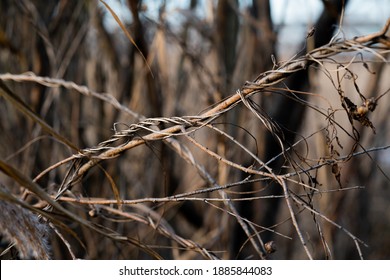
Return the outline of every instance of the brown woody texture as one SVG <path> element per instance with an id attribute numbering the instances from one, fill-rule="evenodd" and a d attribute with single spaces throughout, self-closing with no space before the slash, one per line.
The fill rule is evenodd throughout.
<path id="1" fill-rule="evenodd" d="M 315 32 L 302 33 L 301 44 L 294 57 L 286 58 L 276 49 L 280 29 L 272 22 L 270 1 L 254 0 L 245 8 L 236 0 L 221 0 L 202 6 L 195 0 L 188 1 L 188 8 L 172 10 L 163 2 L 153 16 L 147 1 L 128 0 L 121 8 L 127 10 L 130 19 L 117 18 L 115 6 L 101 1 L 0 1 L 0 210 L 1 258 L 70 259 L 384 259 L 390 258 L 389 163 L 388 84 L 389 20 L 369 35 L 350 37 L 343 36 L 343 13 L 348 1 L 324 1 L 324 10 L 313 25 Z"/>

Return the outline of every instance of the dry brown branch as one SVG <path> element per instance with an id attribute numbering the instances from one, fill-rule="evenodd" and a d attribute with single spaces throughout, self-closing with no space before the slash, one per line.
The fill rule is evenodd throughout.
<path id="1" fill-rule="evenodd" d="M 70 90 L 74 90 L 86 96 L 90 96 L 97 99 L 101 100 L 111 105 L 118 110 L 125 112 L 130 115 L 141 121 L 144 117 L 135 112 L 134 112 L 127 107 L 120 104 L 116 98 L 110 94 L 106 93 L 100 93 L 93 91 L 86 86 L 78 85 L 75 83 L 70 81 L 66 81 L 62 79 L 53 78 L 47 77 L 41 77 L 32 72 L 28 72 L 21 74 L 12 74 L 8 73 L 4 74 L 0 74 L 0 80 L 4 81 L 27 82 L 32 82 L 40 84 L 44 86 L 52 88 L 63 87 Z"/>
<path id="2" fill-rule="evenodd" d="M 310 246 L 313 238 L 306 236 L 306 224 L 300 222 L 301 215 L 310 214 L 326 256 L 332 258 L 331 235 L 319 221 L 323 220 L 354 242 L 359 257 L 363 259 L 361 244 L 367 245 L 336 217 L 316 209 L 316 201 L 324 195 L 336 194 L 340 196 L 352 190 L 367 190 L 363 187 L 346 185 L 342 176 L 343 165 L 362 155 L 369 157 L 375 167 L 388 177 L 371 155 L 376 151 L 384 151 L 390 147 L 387 142 L 383 146 L 366 148 L 361 142 L 362 134 L 357 125 L 369 126 L 375 131 L 372 113 L 378 111 L 389 90 L 382 91 L 370 98 L 360 91 L 355 74 L 350 68 L 358 62 L 371 73 L 361 53 L 368 53 L 382 63 L 387 63 L 386 57 L 390 44 L 390 39 L 387 35 L 390 25 L 390 18 L 381 31 L 349 40 L 334 37 L 330 43 L 284 62 L 273 60 L 274 68 L 261 74 L 251 82 L 246 82 L 235 93 L 198 114 L 172 117 L 158 117 L 148 118 L 124 105 L 123 99 L 114 93 L 100 93 L 77 83 L 56 78 L 39 76 L 32 72 L 21 74 L 0 74 L 0 83 L 5 99 L 35 123 L 46 129 L 56 139 L 77 151 L 72 155 L 65 154 L 62 159 L 37 168 L 31 177 L 13 167 L 10 161 L 45 137 L 40 137 L 38 141 L 29 141 L 4 161 L 0 160 L 0 171 L 26 190 L 21 197 L 26 200 L 30 196 L 38 200 L 34 207 L 23 201 L 18 202 L 0 189 L 0 198 L 14 202 L 22 214 L 34 210 L 46 219 L 67 248 L 72 259 L 78 256 L 66 234 L 78 241 L 77 235 L 51 214 L 60 213 L 68 220 L 80 225 L 86 240 L 93 232 L 112 241 L 129 243 L 152 258 L 162 258 L 157 249 L 168 248 L 170 255 L 182 249 L 208 259 L 219 259 L 212 242 L 223 237 L 222 231 L 229 229 L 227 220 L 220 221 L 220 213 L 236 223 L 246 239 L 239 251 L 249 244 L 254 258 L 267 259 L 274 250 L 274 240 L 267 240 L 262 233 L 269 232 L 284 240 L 292 240 L 296 235 L 307 259 L 316 259 L 316 249 Z M 103 108 L 107 104 L 136 121 L 131 124 L 121 121 L 114 124 L 112 136 L 105 135 L 98 145 L 80 149 L 56 130 L 59 126 L 51 126 L 5 85 L 5 81 L 39 84 L 45 88 L 61 88 L 77 92 L 91 100 L 100 100 Z M 257 97 L 268 98 L 271 94 L 289 98 L 319 115 L 327 123 L 308 135 L 298 135 L 295 143 L 289 143 L 284 136 L 286 129 L 270 116 L 268 104 L 254 101 Z M 315 98 L 317 94 L 277 87 L 290 77 L 311 67 L 320 69 L 332 85 L 339 102 L 336 107 L 323 96 L 324 108 L 299 96 Z M 251 121 L 273 137 L 280 150 L 271 159 L 263 160 L 256 150 L 243 141 L 243 136 L 229 129 L 230 122 L 241 128 L 241 123 L 236 120 L 238 109 L 249 114 Z M 140 146 L 148 149 L 161 165 L 162 172 L 151 175 L 149 170 L 142 170 L 138 173 L 157 181 L 156 189 L 149 193 L 139 180 L 121 182 L 123 173 L 131 172 L 131 163 L 141 159 L 127 157 L 129 152 Z M 245 213 L 238 203 L 248 201 L 261 203 L 273 199 L 285 202 L 285 213 L 279 214 L 281 222 L 263 225 L 253 218 L 258 213 Z M 183 220 L 171 218 L 184 214 L 174 208 L 189 203 L 197 204 L 189 212 L 193 215 L 207 207 L 218 212 L 210 219 L 216 219 L 219 224 L 205 233 L 201 226 L 191 225 L 182 226 Z M 196 184 L 183 188 L 176 180 L 173 160 L 185 162 L 200 179 Z M 78 45 L 87 29 L 85 24 L 73 42 L 67 58 L 62 61 L 57 73 L 65 73 Z M 47 47 L 53 69 L 57 63 L 53 45 L 48 40 L 46 26 L 37 26 Z M 18 244 L 22 257 L 48 258 L 47 254 L 39 248 L 30 249 Z M 102 176 L 90 185 L 83 186 L 95 165 Z M 353 85 L 360 103 L 356 102 L 343 88 L 346 81 Z M 340 188 L 319 179 L 323 169 L 331 175 Z M 279 195 L 259 195 L 265 188 L 280 189 Z M 134 44 L 123 23 L 114 15 L 119 25 Z M 349 53 L 354 55 L 345 62 L 341 62 L 339 56 Z M 288 222 L 292 231 L 287 233 L 279 229 Z M 315 137 L 323 137 L 323 147 L 313 142 Z M 324 150 L 312 156 L 311 151 L 315 145 Z M 54 191 L 47 186 L 59 178 L 63 182 L 55 184 Z M 107 165 L 110 159 L 123 160 L 117 165 Z M 206 236 L 215 236 L 198 241 L 194 236 Z M 13 208 L 0 200 L 0 208 Z M 340 121 L 340 113 L 348 121 L 346 125 Z M 272 168 L 277 160 L 282 160 L 280 167 Z M 144 168 L 150 163 L 152 156 L 145 156 L 147 160 Z M 351 143 L 342 142 L 343 133 Z M 252 189 L 245 187 L 250 184 L 260 186 Z M 214 142 L 207 140 L 215 135 L 218 139 Z M 203 66 L 202 61 L 191 61 L 197 65 Z M 167 153 L 164 147 L 169 147 L 174 153 Z M 160 32 L 159 39 L 163 41 L 164 32 Z M 234 118 L 223 118 L 233 112 Z M 163 238 L 153 245 L 154 238 Z M 349 152 L 343 154 L 343 144 Z M 243 133 L 251 134 L 242 126 Z M 216 221 L 207 221 L 209 227 Z M 127 227 L 128 222 L 138 226 Z M 111 188 L 103 189 L 107 182 Z M 336 66 L 334 70 L 330 69 L 329 64 Z M 213 97 L 225 95 L 218 92 Z M 205 68 L 205 73 L 213 73 Z M 61 53 L 66 52 L 63 45 Z"/>
<path id="3" fill-rule="evenodd" d="M 216 105 L 211 109 L 200 115 L 186 118 L 184 123 L 145 135 L 140 139 L 134 139 L 122 146 L 110 149 L 100 154 L 87 162 L 77 171 L 77 175 L 74 179 L 75 182 L 79 181 L 89 169 L 98 164 L 101 160 L 116 157 L 125 151 L 143 144 L 146 142 L 164 139 L 168 136 L 171 137 L 182 133 L 182 131 L 191 127 L 195 127 L 197 123 L 207 122 L 221 115 L 235 106 L 241 101 L 243 97 L 247 98 L 257 93 L 261 93 L 265 89 L 282 81 L 292 74 L 305 69 L 310 65 L 320 60 L 325 60 L 341 53 L 359 50 L 363 50 L 370 45 L 376 43 L 376 39 L 383 36 L 388 30 L 384 29 L 374 37 L 366 36 L 357 38 L 353 40 L 347 40 L 335 43 L 318 48 L 299 58 L 284 63 L 277 69 L 265 72 L 252 82 L 247 82 L 242 88 L 239 93 L 237 93 Z M 389 19 L 385 27 L 388 28 L 390 20 Z M 188 123 L 193 123 L 189 127 Z M 390 40 L 388 37 L 386 40 Z"/>
<path id="4" fill-rule="evenodd" d="M 65 215 L 67 215 L 70 219 L 75 221 L 101 234 L 118 241 L 127 242 L 140 247 L 151 255 L 155 256 L 156 258 L 160 258 L 157 253 L 150 249 L 145 245 L 140 243 L 131 237 L 121 236 L 117 234 L 114 234 L 108 230 L 103 229 L 80 217 L 79 217 L 70 211 L 66 209 L 56 201 L 51 198 L 41 187 L 22 174 L 17 170 L 0 160 L 0 170 L 5 174 L 11 178 L 15 179 L 19 184 L 26 188 L 33 193 L 43 200 L 47 202 L 51 207 Z"/>

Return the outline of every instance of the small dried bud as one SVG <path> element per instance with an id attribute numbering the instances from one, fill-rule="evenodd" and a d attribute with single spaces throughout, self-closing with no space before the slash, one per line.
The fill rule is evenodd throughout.
<path id="1" fill-rule="evenodd" d="M 98 214 L 99 216 L 101 211 L 99 210 L 101 209 L 95 208 L 91 210 L 87 213 L 92 217 L 93 217 L 93 218 L 98 216 Z"/>
<path id="2" fill-rule="evenodd" d="M 270 241 L 266 243 L 265 244 L 265 249 L 268 254 L 274 253 L 277 249 L 276 244 L 274 241 Z"/>
<path id="3" fill-rule="evenodd" d="M 365 106 L 360 106 L 359 108 L 358 106 L 356 113 L 357 111 L 357 114 L 362 116 L 367 114 L 368 112 L 368 108 Z"/>
<path id="4" fill-rule="evenodd" d="M 306 38 L 309 38 L 313 36 L 315 32 L 315 27 L 311 27 L 311 28 L 308 32 Z"/>
<path id="5" fill-rule="evenodd" d="M 377 102 L 375 98 L 371 98 L 367 100 L 366 100 L 365 104 L 369 111 L 373 112 L 376 108 L 377 104 Z"/>

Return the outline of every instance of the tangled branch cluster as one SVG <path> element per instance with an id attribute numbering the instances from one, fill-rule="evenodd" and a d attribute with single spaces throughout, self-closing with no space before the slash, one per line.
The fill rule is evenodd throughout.
<path id="1" fill-rule="evenodd" d="M 112 239 L 131 243 L 154 257 L 159 258 L 156 252 L 136 240 L 111 232 L 73 214 L 58 203 L 59 201 L 90 205 L 89 216 L 94 217 L 104 214 L 122 217 L 151 227 L 162 235 L 170 238 L 184 248 L 193 250 L 210 259 L 217 258 L 215 254 L 195 242 L 178 236 L 165 220 L 152 209 L 141 204 L 145 202 L 160 203 L 173 201 L 200 200 L 207 204 L 214 200 L 223 202 L 228 213 L 235 218 L 247 235 L 249 241 L 260 257 L 264 259 L 274 251 L 273 244 L 262 241 L 254 224 L 239 215 L 226 189 L 252 180 L 274 182 L 281 188 L 294 227 L 308 258 L 313 258 L 294 210 L 294 204 L 310 212 L 314 217 L 323 219 L 341 230 L 354 241 L 359 255 L 363 258 L 360 246 L 365 243 L 333 220 L 319 212 L 310 202 L 312 195 L 320 192 L 316 187 L 316 180 L 308 172 L 325 165 L 332 166 L 332 172 L 340 184 L 340 169 L 337 163 L 350 159 L 357 150 L 352 149 L 349 155 L 341 157 L 334 146 L 340 145 L 336 135 L 332 135 L 331 129 L 338 125 L 333 118 L 334 110 L 328 114 L 327 142 L 329 149 L 330 157 L 317 165 L 312 165 L 308 168 L 295 168 L 290 153 L 293 149 L 293 145 L 286 143 L 277 123 L 253 102 L 251 98 L 268 90 L 272 91 L 272 87 L 282 82 L 288 77 L 313 65 L 322 66 L 327 62 L 335 62 L 334 56 L 348 52 L 370 52 L 384 62 L 387 60 L 377 50 L 388 50 L 390 46 L 390 38 L 386 35 L 390 26 L 390 19 L 381 32 L 348 40 L 335 39 L 325 46 L 315 49 L 304 55 L 275 65 L 275 69 L 266 72 L 258 76 L 254 81 L 245 83 L 236 93 L 199 115 L 178 117 L 147 118 L 131 111 L 110 95 L 96 93 L 85 87 L 61 80 L 35 76 L 31 73 L 20 75 L 4 74 L 0 76 L 0 80 L 22 82 L 31 81 L 50 87 L 62 86 L 99 99 L 111 104 L 116 108 L 137 118 L 139 122 L 130 125 L 118 123 L 114 125 L 114 134 L 108 139 L 93 147 L 82 149 L 70 157 L 44 170 L 31 183 L 27 180 L 20 182 L 27 190 L 46 202 L 50 207 L 45 209 L 56 209 L 73 220 Z M 198 190 L 165 197 L 130 200 L 122 199 L 117 190 L 115 200 L 79 197 L 72 195 L 72 187 L 83 180 L 89 170 L 107 160 L 119 157 L 124 153 L 138 146 L 147 144 L 153 141 L 162 141 L 195 168 L 200 176 L 205 182 L 206 187 Z M 245 105 L 275 138 L 280 145 L 282 157 L 294 167 L 293 173 L 277 174 L 254 153 L 226 132 L 217 128 L 214 122 L 239 104 Z M 247 167 L 240 162 L 234 162 L 199 143 L 192 135 L 198 130 L 205 128 L 214 131 L 230 140 L 253 159 L 257 163 Z M 220 185 L 217 181 L 203 165 L 197 162 L 190 148 L 180 139 L 182 137 L 212 158 L 243 172 L 247 177 L 243 180 L 235 183 Z M 354 120 L 376 131 L 368 116 L 368 112 L 373 112 L 380 105 L 379 100 L 385 93 L 376 98 L 367 98 L 359 92 L 362 101 L 362 105 L 356 105 L 343 93 L 339 80 L 338 92 L 343 107 L 355 132 L 353 138 L 358 146 L 359 137 L 353 122 Z M 57 167 L 70 163 L 71 167 L 55 195 L 50 197 L 39 192 L 36 182 Z M 292 190 L 289 184 L 296 184 L 305 188 L 310 194 L 306 200 Z M 125 205 L 137 208 L 138 214 L 128 213 L 121 208 Z M 9 169 L 2 161 L 1 168 L 7 175 L 16 174 L 15 170 Z M 204 198 L 199 195 L 219 192 L 219 198 Z M 348 65 L 337 64 L 344 70 L 353 75 L 348 69 Z M 310 180 L 306 182 L 299 176 L 307 174 Z"/>

